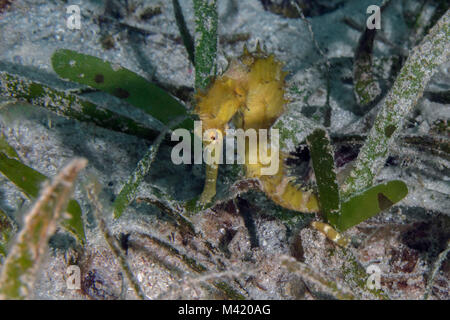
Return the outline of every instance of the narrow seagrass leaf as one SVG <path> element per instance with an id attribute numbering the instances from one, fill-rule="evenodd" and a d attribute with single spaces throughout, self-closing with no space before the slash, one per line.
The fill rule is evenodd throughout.
<path id="1" fill-rule="evenodd" d="M 74 235 L 81 245 L 84 245 L 86 241 L 84 226 L 82 215 L 82 211 L 80 206 L 78 202 L 72 199 L 68 203 L 67 207 L 66 212 L 61 221 L 61 225 L 68 231 Z"/>
<path id="2" fill-rule="evenodd" d="M 319 201 L 321 210 L 328 222 L 334 226 L 335 226 L 339 217 L 340 205 L 339 187 L 337 181 L 335 168 L 333 151 L 328 134 L 322 129 L 317 129 L 307 137 L 307 141 L 310 151 L 314 171 L 319 193 Z"/>
<path id="3" fill-rule="evenodd" d="M 33 200 L 37 198 L 43 184 L 48 178 L 39 172 L 25 165 L 18 160 L 7 157 L 4 153 L 0 152 L 0 172 L 10 180 L 14 184 L 31 200 Z M 81 208 L 76 200 L 70 200 L 67 207 L 67 212 L 71 217 L 63 217 L 62 226 L 74 235 L 83 246 L 85 242 L 85 233 L 83 224 Z"/>
<path id="4" fill-rule="evenodd" d="M 146 175 L 149 173 L 151 166 L 155 159 L 159 149 L 160 145 L 169 129 L 167 126 L 159 135 L 155 140 L 148 150 L 140 160 L 137 165 L 135 169 L 126 182 L 119 193 L 115 200 L 113 205 L 114 209 L 114 218 L 119 218 L 123 212 L 134 199 L 137 190 Z M 184 119 L 183 117 L 181 118 L 177 118 L 169 123 L 170 128 L 175 125 Z"/>
<path id="5" fill-rule="evenodd" d="M 405 122 L 404 120 L 410 113 L 412 109 L 420 99 L 433 75 L 440 70 L 439 66 L 449 60 L 450 52 L 450 44 L 449 40 L 450 26 L 450 9 L 445 13 L 433 27 L 419 45 L 412 49 L 406 61 L 403 65 L 391 89 L 381 104 L 373 125 L 358 155 L 354 168 L 347 178 L 341 189 L 341 197 L 347 199 L 360 190 L 370 187 L 389 155 L 390 149 L 395 145 L 393 141 L 397 138 Z"/>
<path id="6" fill-rule="evenodd" d="M 86 159 L 74 159 L 71 163 L 61 170 L 61 172 L 53 179 L 52 183 L 45 187 L 35 203 L 25 218 L 25 224 L 19 234 L 6 259 L 0 275 L 0 299 L 26 299 L 30 294 L 40 266 L 46 251 L 49 238 L 54 233 L 57 224 L 66 209 L 69 199 L 72 193 L 73 185 L 78 174 L 87 164 Z"/>
<path id="7" fill-rule="evenodd" d="M 119 98 L 142 110 L 167 125 L 173 119 L 187 114 L 186 108 L 167 92 L 133 72 L 124 68 L 115 65 L 96 57 L 75 52 L 70 50 L 61 49 L 54 52 L 51 58 L 52 66 L 55 72 L 62 78 L 92 87 L 101 90 Z M 188 129 L 194 128 L 192 120 L 188 119 L 179 126 Z"/>
<path id="8" fill-rule="evenodd" d="M 189 57 L 189 59 L 195 67 L 195 53 L 194 40 L 190 33 L 183 15 L 182 9 L 178 0 L 172 0 L 174 11 L 175 19 L 181 36 Z"/>
<path id="9" fill-rule="evenodd" d="M 0 153 L 0 172 L 5 176 L 23 192 L 27 197 L 31 199 L 35 199 L 39 195 L 39 191 L 43 182 L 47 180 L 47 177 L 39 172 L 25 165 L 18 160 L 7 157 L 4 153 Z"/>
<path id="10" fill-rule="evenodd" d="M 1 95 L 28 102 L 33 105 L 39 106 L 57 114 L 75 120 L 92 123 L 96 125 L 107 129 L 141 137 L 147 139 L 154 139 L 157 135 L 157 131 L 148 128 L 130 118 L 121 115 L 74 95 L 61 90 L 56 90 L 45 85 L 14 74 L 0 71 L 0 95 Z"/>
<path id="11" fill-rule="evenodd" d="M 195 84 L 196 90 L 202 90 L 206 89 L 210 82 L 211 78 L 215 76 L 216 70 L 218 22 L 217 0 L 193 0 L 195 20 L 195 53 Z"/>
<path id="12" fill-rule="evenodd" d="M 341 213 L 336 226 L 338 230 L 342 232 L 364 221 L 389 208 L 399 202 L 409 193 L 406 185 L 403 181 L 395 180 L 377 185 L 366 190 L 354 196 L 341 204 Z"/>
<path id="13" fill-rule="evenodd" d="M 0 136 L 0 152 L 4 153 L 6 155 L 10 158 L 20 160 L 18 155 L 14 148 L 9 145 L 3 133 L 1 133 Z"/>
<path id="14" fill-rule="evenodd" d="M 16 230 L 15 231 L 16 228 L 14 224 L 7 214 L 0 209 L 0 263 L 2 257 L 6 257 L 8 244 L 11 239 L 13 236 Z"/>

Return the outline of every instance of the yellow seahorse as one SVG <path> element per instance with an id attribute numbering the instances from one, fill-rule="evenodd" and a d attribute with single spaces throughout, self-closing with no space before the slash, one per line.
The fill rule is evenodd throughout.
<path id="1" fill-rule="evenodd" d="M 231 120 L 236 128 L 249 129 L 269 129 L 284 111 L 287 101 L 284 97 L 285 93 L 285 79 L 287 72 L 282 71 L 283 64 L 272 55 L 268 55 L 263 52 L 258 44 L 256 52 L 251 54 L 244 46 L 244 53 L 237 59 L 231 61 L 228 68 L 224 74 L 213 81 L 208 91 L 197 95 L 197 104 L 195 109 L 203 123 L 204 130 L 213 129 L 219 130 L 221 138 Z M 265 146 L 246 144 L 246 152 L 245 169 L 247 178 L 256 178 L 260 181 L 262 189 L 269 198 L 280 206 L 292 210 L 311 213 L 319 212 L 319 205 L 316 195 L 310 190 L 299 189 L 287 174 L 284 160 L 287 155 L 280 152 L 279 170 L 273 175 L 263 175 L 260 170 L 265 167 L 259 159 L 260 154 L 258 148 L 269 148 Z M 211 165 L 207 167 L 205 187 L 200 199 L 203 204 L 208 202 L 215 196 L 218 165 Z M 341 245 L 346 245 L 346 240 L 327 224 L 314 222 L 312 226 L 323 233 L 331 240 Z M 217 135 L 202 137 L 204 144 L 217 143 Z M 256 163 L 251 164 L 248 155 L 254 151 L 258 158 Z M 264 150 L 265 154 L 270 155 L 270 150 Z"/>
<path id="2" fill-rule="evenodd" d="M 258 156 L 258 162 L 255 164 L 250 164 L 248 160 L 249 158 L 249 153 L 254 152 L 256 150 L 251 150 L 252 146 L 248 146 L 246 157 L 245 169 L 247 178 L 256 178 L 259 180 L 263 190 L 269 198 L 277 204 L 285 208 L 299 212 L 310 213 L 319 212 L 319 207 L 317 199 L 314 193 L 310 190 L 301 189 L 294 184 L 294 179 L 287 174 L 287 169 L 284 163 L 286 156 L 284 153 L 280 153 L 279 160 L 279 167 L 277 173 L 273 175 L 261 175 L 261 169 L 269 165 L 263 165 Z M 263 151 L 270 156 L 270 149 Z M 266 146 L 258 145 L 258 148 L 263 148 Z"/>
<path id="3" fill-rule="evenodd" d="M 285 91 L 285 78 L 287 73 L 282 70 L 283 64 L 272 55 L 266 55 L 258 46 L 256 52 L 252 54 L 245 48 L 242 56 L 230 62 L 230 66 L 222 76 L 217 78 L 207 92 L 198 94 L 197 99 L 196 111 L 203 122 L 203 129 L 218 129 L 222 135 L 224 133 L 228 123 L 232 120 L 237 128 L 248 129 L 269 129 L 280 115 L 284 112 L 287 101 L 284 97 Z M 317 200 L 314 194 L 310 191 L 299 190 L 287 176 L 285 166 L 281 165 L 277 173 L 270 176 L 261 175 L 261 170 L 264 166 L 259 160 L 257 164 L 249 164 L 248 155 L 245 164 L 247 178 L 259 178 L 264 192 L 276 203 L 289 209 L 304 212 L 318 212 Z M 212 165 L 207 168 L 207 179 L 202 197 L 205 202 L 214 195 L 217 172 L 218 165 Z M 204 143 L 215 143 L 216 136 L 203 137 Z M 284 155 L 281 154 L 280 163 L 284 163 Z M 250 150 L 246 149 L 247 156 Z"/>

